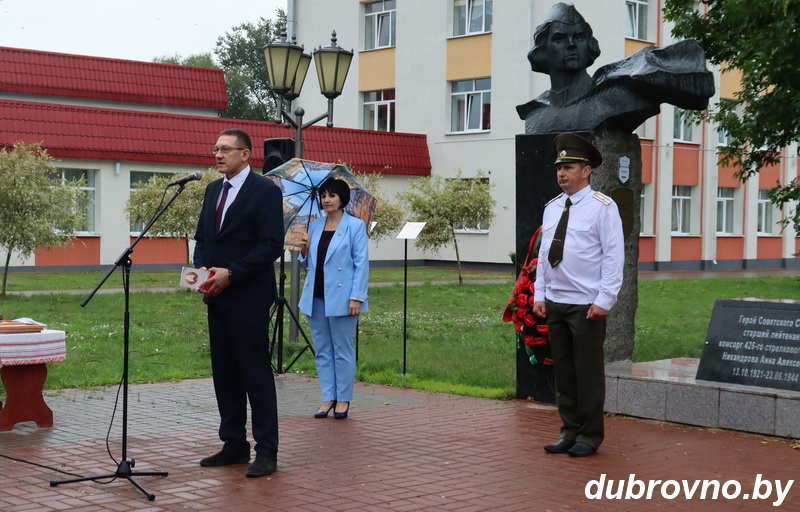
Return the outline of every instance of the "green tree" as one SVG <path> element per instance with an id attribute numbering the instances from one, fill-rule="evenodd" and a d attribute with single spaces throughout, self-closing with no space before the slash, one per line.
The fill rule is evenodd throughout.
<path id="1" fill-rule="evenodd" d="M 416 241 L 416 246 L 437 252 L 441 247 L 452 244 L 455 250 L 459 277 L 459 284 L 463 283 L 461 262 L 456 231 L 463 229 L 489 228 L 494 217 L 494 207 L 496 202 L 491 195 L 492 184 L 482 171 L 478 171 L 476 178 L 463 178 L 459 169 L 454 179 L 446 179 L 441 176 L 423 178 L 409 182 L 409 190 L 397 195 L 408 207 L 412 214 L 412 220 L 427 223 Z"/>
<path id="2" fill-rule="evenodd" d="M 6 253 L 0 296 L 5 296 L 9 266 L 12 253 L 17 252 L 24 258 L 28 258 L 40 248 L 49 249 L 67 245 L 87 221 L 84 208 L 87 198 L 80 188 L 84 183 L 77 181 L 64 183 L 52 163 L 52 157 L 37 143 L 30 144 L 16 143 L 11 151 L 0 149 L 0 223 L 0 246 Z"/>
<path id="3" fill-rule="evenodd" d="M 204 52 L 206 53 L 195 54 L 185 57 L 176 54 L 172 56 L 163 56 L 154 58 L 152 62 L 160 63 L 196 67 L 214 69 L 220 69 L 220 66 L 215 63 L 211 52 Z"/>
<path id="4" fill-rule="evenodd" d="M 148 231 L 147 236 L 152 237 L 162 236 L 174 238 L 183 238 L 185 241 L 187 266 L 192 264 L 189 249 L 189 242 L 194 236 L 206 186 L 220 177 L 219 173 L 211 168 L 198 183 L 190 183 L 186 185 L 184 190 Z M 170 174 L 165 174 L 160 176 L 152 176 L 147 183 L 137 188 L 130 196 L 125 206 L 125 210 L 131 223 L 138 224 L 146 224 L 168 199 L 167 194 L 171 194 L 166 185 L 176 177 Z"/>
<path id="5" fill-rule="evenodd" d="M 397 233 L 402 226 L 406 217 L 406 213 L 402 205 L 389 199 L 380 184 L 384 175 L 380 173 L 366 173 L 354 172 L 357 178 L 377 201 L 373 221 L 377 223 L 370 234 L 370 238 L 377 243 L 389 236 Z"/>
<path id="6" fill-rule="evenodd" d="M 261 17 L 254 23 L 246 22 L 234 27 L 223 36 L 219 37 L 214 51 L 225 73 L 228 90 L 228 110 L 221 112 L 221 117 L 257 120 L 276 120 L 275 105 L 270 95 L 263 48 L 267 44 L 279 38 L 286 29 L 286 13 L 281 9 L 277 9 L 275 22 Z"/>
<path id="7" fill-rule="evenodd" d="M 742 71 L 741 88 L 733 102 L 721 102 L 712 110 L 705 113 L 705 117 L 717 123 L 728 135 L 728 145 L 720 149 L 721 163 L 738 165 L 738 177 L 744 181 L 759 171 L 763 166 L 776 163 L 781 149 L 800 138 L 800 54 L 797 50 L 800 46 L 800 1 L 795 0 L 666 0 L 664 11 L 665 19 L 675 22 L 674 35 L 696 39 L 704 49 L 709 60 L 726 71 L 736 69 Z M 773 201 L 779 208 L 786 203 L 800 199 L 800 189 L 796 178 L 789 183 L 779 184 L 769 193 Z M 791 222 L 800 230 L 800 213 L 797 209 L 784 224 Z"/>

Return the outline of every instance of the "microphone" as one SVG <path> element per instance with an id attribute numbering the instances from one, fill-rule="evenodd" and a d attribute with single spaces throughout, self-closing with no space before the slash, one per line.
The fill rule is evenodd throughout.
<path id="1" fill-rule="evenodd" d="M 168 187 L 178 185 L 182 186 L 191 181 L 199 180 L 202 178 L 202 174 L 198 171 L 195 171 L 186 176 L 173 181 L 168 184 Z"/>

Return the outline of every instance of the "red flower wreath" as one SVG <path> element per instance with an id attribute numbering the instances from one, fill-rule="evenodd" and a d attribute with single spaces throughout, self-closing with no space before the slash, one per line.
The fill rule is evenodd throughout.
<path id="1" fill-rule="evenodd" d="M 538 258 L 534 258 L 528 266 L 522 268 L 516 284 L 507 305 L 502 319 L 506 322 L 513 322 L 516 332 L 520 333 L 524 344 L 529 347 L 541 346 L 548 343 L 548 326 L 544 323 L 540 323 L 542 319 L 535 317 L 533 313 L 536 267 L 538 263 Z"/>
<path id="2" fill-rule="evenodd" d="M 549 345 L 549 330 L 545 319 L 536 317 L 533 312 L 536 272 L 538 261 L 537 257 L 539 237 L 542 228 L 538 228 L 534 234 L 530 242 L 528 253 L 519 274 L 503 315 L 503 322 L 513 322 L 516 333 L 518 349 L 524 349 L 532 364 L 552 365 L 552 358 Z"/>

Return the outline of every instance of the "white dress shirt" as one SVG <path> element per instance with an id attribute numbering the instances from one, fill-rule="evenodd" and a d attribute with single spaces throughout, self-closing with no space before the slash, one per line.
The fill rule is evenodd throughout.
<path id="1" fill-rule="evenodd" d="M 547 204 L 543 215 L 542 230 L 542 241 L 539 252 L 534 301 L 550 300 L 554 302 L 570 304 L 594 304 L 609 311 L 616 302 L 623 278 L 624 255 L 624 240 L 621 220 L 617 205 L 608 197 L 587 186 L 569 197 L 572 203 L 564 245 L 563 260 L 554 269 L 548 261 L 549 250 L 568 195 L 562 194 Z"/>

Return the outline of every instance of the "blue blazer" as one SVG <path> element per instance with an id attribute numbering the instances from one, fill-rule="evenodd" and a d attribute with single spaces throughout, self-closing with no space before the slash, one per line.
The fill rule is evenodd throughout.
<path id="1" fill-rule="evenodd" d="M 324 280 L 325 316 L 347 316 L 349 312 L 349 300 L 354 299 L 362 302 L 361 312 L 367 312 L 369 266 L 368 257 L 368 240 L 365 222 L 360 219 L 352 216 L 345 212 L 342 217 L 330 243 L 323 264 Z M 307 256 L 300 261 L 308 270 L 298 308 L 307 315 L 311 315 L 314 291 L 316 268 L 319 263 L 317 257 L 319 242 L 325 225 L 326 217 L 320 217 L 312 222 L 309 227 L 309 247 Z"/>
<path id="2" fill-rule="evenodd" d="M 279 187 L 271 180 L 248 171 L 248 175 L 234 201 L 227 210 L 225 220 L 219 233 L 215 232 L 216 203 L 222 189 L 223 178 L 209 184 L 206 190 L 195 237 L 196 242 L 193 262 L 196 267 L 223 267 L 231 270 L 231 286 L 215 297 L 205 297 L 204 302 L 226 309 L 268 309 L 275 300 L 276 290 L 274 262 L 282 254 L 284 237 L 283 224 L 282 195 Z"/>

